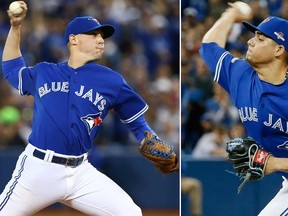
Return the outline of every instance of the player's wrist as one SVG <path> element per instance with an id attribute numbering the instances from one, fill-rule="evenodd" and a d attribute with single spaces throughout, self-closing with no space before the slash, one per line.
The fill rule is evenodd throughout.
<path id="1" fill-rule="evenodd" d="M 233 10 L 229 9 L 227 9 L 223 14 L 222 12 L 221 18 L 223 21 L 233 24 L 237 22 L 237 15 Z"/>
<path id="2" fill-rule="evenodd" d="M 11 26 L 10 31 L 13 33 L 20 34 L 21 24 L 19 24 L 11 23 Z"/>
<path id="3" fill-rule="evenodd" d="M 267 160 L 267 162 L 264 172 L 265 175 L 270 174 L 277 171 L 280 171 L 280 167 L 277 166 L 281 163 L 278 162 L 278 158 L 275 157 L 271 155 Z"/>

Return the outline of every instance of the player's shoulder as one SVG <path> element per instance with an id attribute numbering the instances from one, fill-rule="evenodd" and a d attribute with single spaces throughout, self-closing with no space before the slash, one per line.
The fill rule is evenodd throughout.
<path id="1" fill-rule="evenodd" d="M 210 60 L 211 55 L 212 56 L 217 60 L 218 58 L 222 60 L 223 59 L 229 57 L 233 57 L 233 56 L 229 51 L 229 50 L 221 46 L 215 42 L 210 42 L 208 43 L 202 43 L 200 48 L 199 51 L 200 56 L 204 57 L 207 56 L 208 56 Z"/>
<path id="2" fill-rule="evenodd" d="M 207 43 L 202 43 L 200 49 L 199 48 L 199 53 L 201 54 L 205 53 L 205 52 L 210 50 L 210 51 L 214 49 L 220 49 L 225 50 L 224 48 L 220 46 L 215 42 L 211 42 Z"/>
<path id="3" fill-rule="evenodd" d="M 53 67 L 57 67 L 57 64 L 55 63 L 43 61 L 38 63 L 33 67 L 36 68 L 44 68 Z"/>
<path id="4" fill-rule="evenodd" d="M 206 52 L 210 52 L 219 53 L 219 59 L 217 60 L 226 61 L 235 65 L 235 66 L 244 67 L 250 68 L 250 66 L 246 60 L 244 58 L 240 57 L 236 57 L 230 53 L 229 48 L 228 50 L 220 46 L 216 43 L 215 42 L 212 42 L 208 43 L 202 43 L 202 46 L 200 50 L 200 54 L 204 54 Z"/>
<path id="5" fill-rule="evenodd" d="M 231 64 L 234 64 L 238 67 L 250 67 L 249 63 L 243 58 L 237 57 L 232 56 L 229 60 Z"/>
<path id="6" fill-rule="evenodd" d="M 92 62 L 94 63 L 89 63 L 87 64 L 85 69 L 87 68 L 93 72 L 95 75 L 96 73 L 94 72 L 97 72 L 103 74 L 108 77 L 110 78 L 117 79 L 123 79 L 123 76 L 118 72 L 110 68 L 110 67 L 99 64 Z"/>
<path id="7" fill-rule="evenodd" d="M 243 71 L 248 71 L 246 70 L 252 71 L 254 70 L 251 66 L 247 61 L 246 59 L 232 56 L 229 60 L 229 62 L 231 65 L 231 67 L 233 67 Z"/>

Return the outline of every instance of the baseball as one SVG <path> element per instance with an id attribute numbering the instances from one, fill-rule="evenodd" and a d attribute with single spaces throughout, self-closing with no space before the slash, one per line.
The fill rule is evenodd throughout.
<path id="1" fill-rule="evenodd" d="M 17 1 L 12 2 L 9 6 L 9 11 L 14 15 L 19 15 L 23 13 L 23 9 L 20 7 L 20 3 Z"/>
<path id="2" fill-rule="evenodd" d="M 239 1 L 238 1 L 234 3 L 238 8 L 242 14 L 242 15 L 247 16 L 251 14 L 252 12 L 252 10 L 250 6 L 246 3 Z"/>

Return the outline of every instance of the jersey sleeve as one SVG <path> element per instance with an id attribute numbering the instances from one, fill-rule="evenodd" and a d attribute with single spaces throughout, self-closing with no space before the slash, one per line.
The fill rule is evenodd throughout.
<path id="1" fill-rule="evenodd" d="M 132 122 L 131 123 L 127 123 L 126 125 L 130 131 L 134 134 L 135 138 L 137 139 L 139 143 L 143 140 L 144 136 L 144 132 L 147 131 L 151 132 L 152 133 L 156 134 L 150 127 L 146 121 L 144 115 L 140 115 L 139 117 Z"/>
<path id="2" fill-rule="evenodd" d="M 23 57 L 20 57 L 15 59 L 2 62 L 2 66 L 3 72 L 5 78 L 14 88 L 18 89 L 20 95 L 34 95 L 35 91 L 34 78 L 34 76 L 32 68 L 26 66 Z"/>
<path id="3" fill-rule="evenodd" d="M 220 84 L 230 95 L 233 94 L 233 90 L 235 91 L 234 87 L 237 86 L 240 80 L 243 76 L 245 72 L 248 72 L 250 67 L 246 61 L 242 59 L 236 58 L 229 52 L 215 43 L 203 43 L 199 53 L 204 61 L 211 71 L 214 76 L 214 81 Z"/>
<path id="4" fill-rule="evenodd" d="M 114 107 L 114 109 L 118 115 L 122 123 L 126 124 L 132 122 L 140 116 L 144 114 L 148 109 L 148 106 L 142 98 L 126 83 L 124 79 L 123 80 L 123 84 L 119 92 L 118 98 Z"/>

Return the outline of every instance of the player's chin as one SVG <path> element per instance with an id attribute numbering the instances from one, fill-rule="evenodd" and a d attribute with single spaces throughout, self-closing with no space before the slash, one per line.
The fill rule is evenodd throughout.
<path id="1" fill-rule="evenodd" d="M 252 60 L 252 56 L 250 51 L 248 50 L 246 53 L 245 59 L 249 62 Z"/>
<path id="2" fill-rule="evenodd" d="M 250 65 L 250 66 L 254 67 L 255 65 L 255 61 L 254 63 L 253 58 L 250 58 L 252 57 L 248 55 L 247 54 L 245 59 Z"/>
<path id="3" fill-rule="evenodd" d="M 99 52 L 95 53 L 93 56 L 93 60 L 96 61 L 101 60 L 103 56 L 103 54 Z"/>

